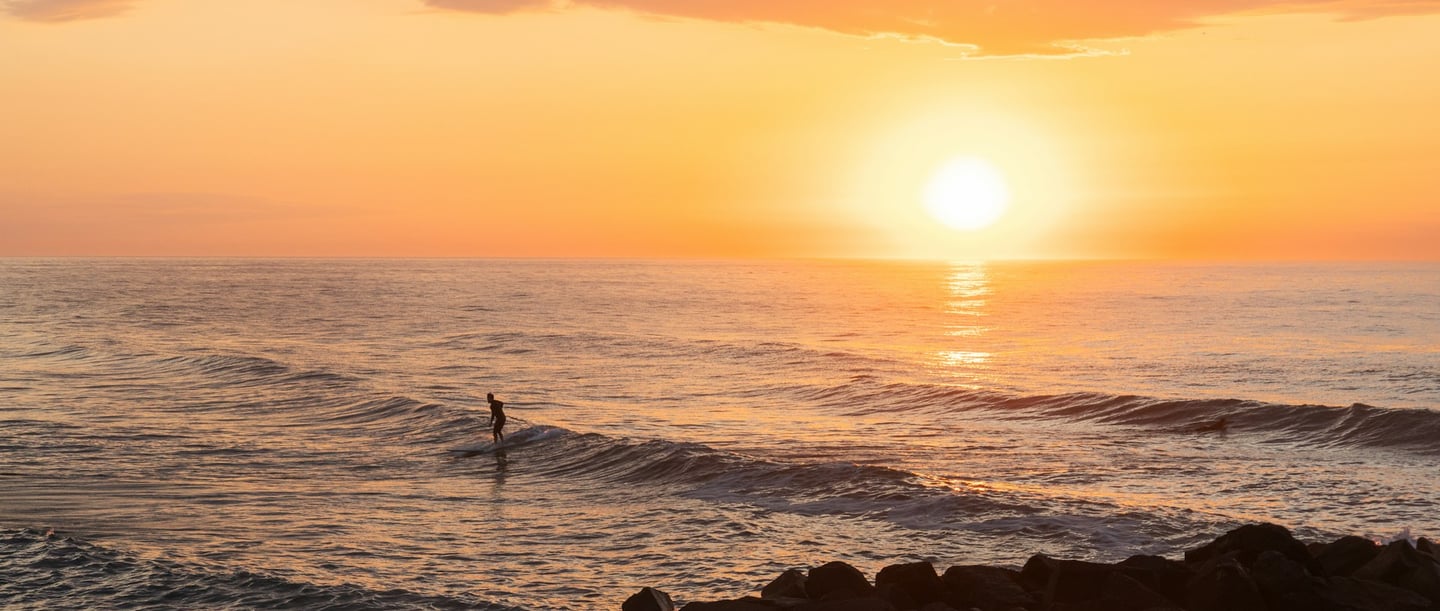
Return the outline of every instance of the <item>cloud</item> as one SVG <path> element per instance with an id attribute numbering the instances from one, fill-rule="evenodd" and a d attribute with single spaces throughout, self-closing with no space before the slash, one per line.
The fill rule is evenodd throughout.
<path id="1" fill-rule="evenodd" d="M 63 22 L 116 16 L 127 11 L 134 5 L 135 0 L 0 0 L 0 11 L 20 19 L 39 22 Z"/>
<path id="2" fill-rule="evenodd" d="M 736 23 L 768 23 L 811 27 L 860 36 L 895 36 L 919 40 L 935 40 L 959 46 L 976 47 L 985 55 L 1072 55 L 1091 51 L 1080 42 L 1135 37 L 1197 26 L 1207 17 L 1252 12 L 1331 12 L 1350 20 L 1389 16 L 1440 13 L 1440 0 L 955 0 L 891 0 L 882 3 L 871 0 L 423 0 L 434 8 L 498 14 L 537 9 L 585 7 L 630 11 L 643 14 Z"/>
<path id="3" fill-rule="evenodd" d="M 495 14 L 505 14 L 524 10 L 545 9 L 552 6 L 552 2 L 548 0 L 425 0 L 428 5 L 437 8 L 471 12 Z"/>

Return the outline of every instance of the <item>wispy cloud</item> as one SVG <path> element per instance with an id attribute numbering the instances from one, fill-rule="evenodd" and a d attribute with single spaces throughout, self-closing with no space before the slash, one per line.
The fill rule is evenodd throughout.
<path id="1" fill-rule="evenodd" d="M 1440 13 L 1440 0 L 1190 0 L 1186 1 L 1086 0 L 891 0 L 881 3 L 870 0 L 423 0 L 434 8 L 496 14 L 531 10 L 585 7 L 631 11 L 644 14 L 738 23 L 769 23 L 818 28 L 851 35 L 899 37 L 935 41 L 979 49 L 969 55 L 1068 56 L 1098 54 L 1082 42 L 1135 37 L 1197 26 L 1207 17 L 1252 12 L 1329 12 L 1350 20 L 1389 16 Z"/>
<path id="2" fill-rule="evenodd" d="M 129 10 L 136 0 L 0 0 L 0 10 L 13 17 L 36 22 L 65 22 L 116 16 Z"/>
<path id="3" fill-rule="evenodd" d="M 424 0 L 427 5 L 437 8 L 473 12 L 495 14 L 503 14 L 526 10 L 544 9 L 553 6 L 551 0 Z"/>

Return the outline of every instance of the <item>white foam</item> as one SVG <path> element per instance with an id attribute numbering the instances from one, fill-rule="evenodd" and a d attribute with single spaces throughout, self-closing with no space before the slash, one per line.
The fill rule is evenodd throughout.
<path id="1" fill-rule="evenodd" d="M 504 441 L 498 444 L 493 442 L 477 443 L 452 448 L 448 451 L 463 453 L 488 452 L 500 449 L 507 449 L 522 445 L 559 438 L 570 431 L 561 427 L 538 425 L 519 430 L 507 435 Z"/>

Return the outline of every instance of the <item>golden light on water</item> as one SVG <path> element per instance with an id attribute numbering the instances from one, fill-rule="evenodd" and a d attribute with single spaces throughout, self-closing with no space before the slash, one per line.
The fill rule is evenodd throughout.
<path id="1" fill-rule="evenodd" d="M 941 366 L 967 368 L 986 365 L 993 357 L 991 353 L 967 347 L 989 330 L 980 320 L 986 316 L 987 298 L 992 292 L 989 275 L 984 264 L 956 264 L 946 277 L 945 286 L 949 298 L 945 305 L 946 315 L 961 317 L 945 328 L 945 335 L 955 342 L 952 349 L 942 350 L 936 355 Z"/>

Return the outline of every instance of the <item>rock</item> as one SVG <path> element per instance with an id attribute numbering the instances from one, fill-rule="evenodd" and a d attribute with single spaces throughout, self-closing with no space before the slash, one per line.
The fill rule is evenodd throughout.
<path id="1" fill-rule="evenodd" d="M 876 586 L 875 596 L 886 601 L 900 611 L 913 611 L 919 607 L 919 603 L 908 593 L 897 588 L 895 584 L 891 583 Z"/>
<path id="2" fill-rule="evenodd" d="M 1336 577 L 1329 580 L 1323 595 L 1327 605 L 1319 609 L 1342 609 L 1346 611 L 1429 611 L 1433 609 L 1430 599 L 1405 589 L 1392 586 L 1382 583 L 1346 577 Z"/>
<path id="3" fill-rule="evenodd" d="M 1422 537 L 1418 539 L 1416 546 L 1417 551 L 1427 554 L 1438 561 L 1440 561 L 1440 545 L 1436 544 L 1427 538 Z"/>
<path id="4" fill-rule="evenodd" d="M 1238 552 L 1238 561 L 1244 566 L 1249 566 L 1263 552 L 1268 550 L 1280 552 L 1293 561 L 1303 564 L 1309 564 L 1311 560 L 1308 550 L 1304 544 L 1295 539 L 1287 529 L 1278 525 L 1266 523 L 1245 525 L 1231 531 L 1202 547 L 1185 553 L 1185 562 L 1192 564 L 1199 564 L 1220 556 L 1233 552 Z"/>
<path id="5" fill-rule="evenodd" d="M 1042 555 L 1036 555 L 1029 560 L 1020 572 L 1020 582 L 1029 589 L 1041 593 L 1041 601 L 1045 606 L 1057 603 L 1078 603 L 1100 599 L 1106 579 L 1113 573 L 1121 573 L 1142 582 L 1153 578 L 1147 571 L 1123 566 L 1082 561 L 1053 559 Z"/>
<path id="6" fill-rule="evenodd" d="M 1353 572 L 1352 576 L 1358 579 L 1377 581 L 1412 591 L 1433 601 L 1440 601 L 1440 565 L 1431 555 L 1419 553 L 1407 540 L 1399 540 L 1385 546 L 1375 558 Z"/>
<path id="7" fill-rule="evenodd" d="M 958 611 L 944 602 L 931 602 L 919 608 L 918 611 Z"/>
<path id="8" fill-rule="evenodd" d="M 878 573 L 875 582 L 877 588 L 890 587 L 908 597 L 912 603 L 906 606 L 896 605 L 899 609 L 913 609 L 928 603 L 944 600 L 946 593 L 946 586 L 930 562 L 921 562 L 887 566 Z"/>
<path id="9" fill-rule="evenodd" d="M 761 591 L 761 597 L 766 599 L 789 598 L 808 598 L 809 596 L 806 590 L 806 584 L 807 578 L 805 573 L 798 569 L 789 569 L 767 585 Z"/>
<path id="10" fill-rule="evenodd" d="M 858 598 L 813 602 L 808 603 L 794 608 L 794 611 L 897 611 L 895 607 L 888 602 L 872 596 Z"/>
<path id="11" fill-rule="evenodd" d="M 645 587 L 622 603 L 622 611 L 675 611 L 675 606 L 669 595 L 662 591 L 649 587 Z"/>
<path id="12" fill-rule="evenodd" d="M 1188 584 L 1185 608 L 1191 611 L 1266 611 L 1267 607 L 1259 590 L 1240 561 L 1241 551 L 1236 549 L 1223 556 L 1212 558 L 1202 566 Z"/>
<path id="13" fill-rule="evenodd" d="M 745 597 L 737 600 L 710 602 L 694 602 L 686 605 L 679 611 L 776 611 L 785 608 L 772 601 L 768 601 L 753 597 Z"/>
<path id="14" fill-rule="evenodd" d="M 1303 566 L 1275 551 L 1271 550 L 1260 553 L 1250 571 L 1251 577 L 1272 611 L 1314 611 L 1326 607 L 1321 593 L 1326 585 L 1324 581 L 1315 577 Z"/>
<path id="15" fill-rule="evenodd" d="M 1345 536 L 1325 546 L 1314 556 L 1316 569 L 1323 576 L 1349 576 L 1356 570 L 1372 560 L 1380 553 L 1381 549 L 1377 543 L 1366 538 L 1355 536 Z"/>
<path id="16" fill-rule="evenodd" d="M 1101 591 L 1101 597 L 1095 604 L 1097 608 L 1107 611 L 1182 611 L 1179 605 L 1122 572 L 1116 571 L 1107 576 Z"/>
<path id="17" fill-rule="evenodd" d="M 812 600 L 832 600 L 869 597 L 874 594 L 874 588 L 860 571 L 854 567 L 843 562 L 836 561 L 810 569 L 806 583 L 806 590 Z"/>
<path id="18" fill-rule="evenodd" d="M 1038 606 L 1039 600 L 1019 584 L 1019 572 L 1003 568 L 986 566 L 953 566 L 946 571 L 942 579 L 950 593 L 946 600 L 951 607 L 965 610 L 976 608 L 982 611 L 1007 611 L 1011 609 Z"/>
<path id="19" fill-rule="evenodd" d="M 1191 567 L 1182 562 L 1151 555 L 1136 555 L 1121 561 L 1118 565 L 1145 572 L 1131 572 L 1126 574 L 1135 578 L 1150 589 L 1165 596 L 1174 604 L 1181 605 L 1186 599 L 1186 590 L 1189 580 L 1195 576 Z"/>

